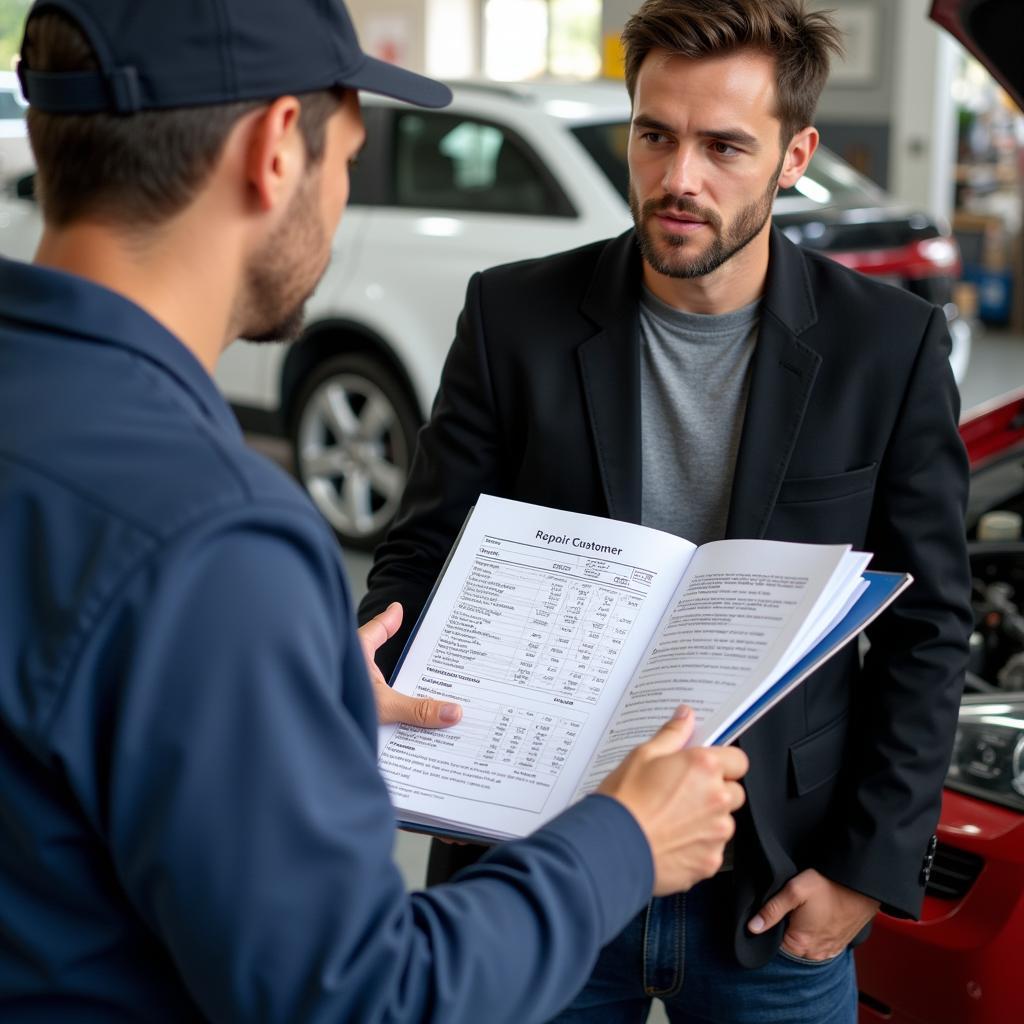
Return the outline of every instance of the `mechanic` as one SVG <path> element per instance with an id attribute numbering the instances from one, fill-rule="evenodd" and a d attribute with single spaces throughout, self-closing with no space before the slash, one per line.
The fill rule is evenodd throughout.
<path id="1" fill-rule="evenodd" d="M 409 897 L 391 857 L 396 825 L 375 760 L 377 716 L 334 537 L 297 485 L 247 446 L 209 373 L 234 337 L 281 338 L 298 330 L 304 302 L 325 268 L 348 191 L 347 167 L 363 141 L 358 88 L 434 107 L 448 102 L 447 88 L 364 56 L 342 3 L 328 0 L 39 0 L 29 14 L 20 65 L 45 227 L 33 266 L 0 261 L 0 895 L 0 1020 L 31 1021 L 536 1021 L 560 1009 L 583 983 L 599 951 L 652 894 L 683 888 L 717 869 L 739 803 L 746 758 L 739 750 L 683 751 L 693 714 L 680 713 L 588 797 L 527 840 L 500 847 L 453 886 Z M 401 609 L 389 608 L 361 637 L 369 655 L 396 625 Z"/>

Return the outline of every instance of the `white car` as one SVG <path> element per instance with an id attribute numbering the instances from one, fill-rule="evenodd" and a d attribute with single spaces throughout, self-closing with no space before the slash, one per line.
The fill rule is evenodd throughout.
<path id="1" fill-rule="evenodd" d="M 0 181 L 8 180 L 17 175 L 27 173 L 33 168 L 33 157 L 28 139 L 25 120 L 27 105 L 23 97 L 17 75 L 13 72 L 0 72 Z"/>
<path id="2" fill-rule="evenodd" d="M 332 262 L 308 306 L 308 325 L 301 340 L 289 346 L 234 344 L 221 359 L 216 379 L 248 430 L 291 438 L 297 474 L 344 544 L 370 549 L 383 537 L 401 497 L 418 430 L 429 411 L 470 275 L 488 266 L 573 248 L 621 232 L 632 223 L 625 195 L 629 103 L 622 84 L 455 85 L 453 104 L 441 111 L 426 111 L 367 96 L 362 102 L 369 138 L 353 174 L 350 204 L 334 241 Z M 887 276 L 950 308 L 949 294 L 959 255 L 947 229 L 923 215 L 905 212 L 835 156 L 820 150 L 805 180 L 776 202 L 776 221 L 796 240 L 856 264 L 858 251 L 911 252 L 915 270 L 900 281 L 899 260 L 884 263 Z M 0 253 L 30 259 L 40 229 L 29 182 L 24 178 L 0 208 Z M 962 374 L 970 335 L 960 323 L 953 368 Z"/>

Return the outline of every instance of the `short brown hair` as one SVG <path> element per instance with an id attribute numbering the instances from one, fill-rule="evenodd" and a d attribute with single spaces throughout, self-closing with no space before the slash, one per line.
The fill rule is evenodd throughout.
<path id="1" fill-rule="evenodd" d="M 673 54 L 690 58 L 718 55 L 745 48 L 761 50 L 776 60 L 777 115 L 782 123 L 782 138 L 786 144 L 796 132 L 811 124 L 820 94 L 828 77 L 831 54 L 842 55 L 841 33 L 827 12 L 807 12 L 803 0 L 646 0 L 626 24 L 622 37 L 625 50 L 625 73 L 627 88 L 632 100 L 640 67 L 650 50 L 663 49 Z"/>
<path id="2" fill-rule="evenodd" d="M 142 111 L 126 116 L 108 113 L 84 114 L 50 114 L 29 106 L 28 131 L 37 166 L 37 192 L 46 220 L 58 227 L 88 215 L 121 223 L 153 226 L 185 209 L 212 170 L 233 127 L 241 117 L 266 105 L 263 100 L 209 106 Z M 59 11 L 46 10 L 28 20 L 22 51 L 25 66 L 40 71 L 78 71 L 98 67 L 92 47 L 77 25 Z M 327 91 L 303 94 L 299 126 L 311 164 L 323 157 L 327 121 L 339 104 L 339 92 Z"/>

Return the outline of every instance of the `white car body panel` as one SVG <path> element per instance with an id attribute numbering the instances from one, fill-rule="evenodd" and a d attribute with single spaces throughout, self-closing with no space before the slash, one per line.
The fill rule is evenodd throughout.
<path id="1" fill-rule="evenodd" d="M 41 221 L 36 203 L 0 193 L 0 254 L 8 258 L 26 261 L 33 259 L 41 233 Z"/>
<path id="2" fill-rule="evenodd" d="M 552 217 L 354 205 L 346 211 L 336 237 L 331 265 L 306 308 L 310 325 L 337 319 L 357 324 L 378 337 L 397 358 L 408 376 L 422 415 L 429 411 L 471 274 L 496 264 L 531 258 L 580 246 L 624 231 L 631 223 L 628 207 L 584 149 L 565 130 L 560 120 L 538 117 L 534 104 L 512 105 L 507 97 L 471 92 L 468 100 L 456 90 L 456 100 L 444 112 L 495 122 L 521 134 L 549 168 L 556 169 L 559 183 L 577 212 L 577 217 Z M 279 408 L 282 370 L 288 351 L 282 346 L 234 344 L 226 351 L 215 376 L 224 393 L 234 402 L 269 411 Z M 559 102 L 576 115 L 572 124 L 628 118 L 629 106 L 624 91 L 589 87 L 589 92 L 602 103 L 587 102 L 588 86 L 579 86 L 583 98 Z M 370 103 L 396 105 L 375 97 Z"/>
<path id="3" fill-rule="evenodd" d="M 21 93 L 20 85 L 16 73 L 3 71 L 0 75 L 0 99 L 0 146 L 0 181 L 6 181 L 32 171 L 34 167 L 34 159 L 28 138 L 24 112 L 27 106 Z M 18 112 L 16 116 L 11 116 L 12 110 Z"/>

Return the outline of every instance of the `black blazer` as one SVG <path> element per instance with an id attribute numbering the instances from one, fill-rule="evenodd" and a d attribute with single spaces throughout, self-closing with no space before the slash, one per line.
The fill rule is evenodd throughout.
<path id="1" fill-rule="evenodd" d="M 793 245 L 775 229 L 726 536 L 842 544 L 874 552 L 872 568 L 912 572 L 916 582 L 873 627 L 863 667 L 853 644 L 751 728 L 740 742 L 752 761 L 737 841 L 734 931 L 739 961 L 752 966 L 768 960 L 782 933 L 753 938 L 744 925 L 765 897 L 806 866 L 879 900 L 893 914 L 918 916 L 926 873 L 922 863 L 937 819 L 959 702 L 971 619 L 963 512 L 967 493 L 967 463 L 956 428 L 959 400 L 948 362 L 949 340 L 942 311 L 899 289 L 873 281 Z M 637 324 L 641 264 L 632 231 L 618 238 L 552 257 L 500 267 L 473 276 L 430 420 L 422 432 L 399 518 L 378 551 L 359 614 L 363 621 L 398 599 L 406 608 L 405 627 L 379 659 L 387 676 L 470 507 L 482 492 L 638 523 L 641 509 L 640 355 Z"/>

